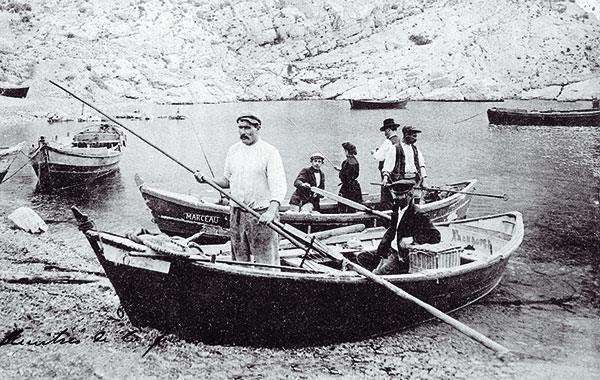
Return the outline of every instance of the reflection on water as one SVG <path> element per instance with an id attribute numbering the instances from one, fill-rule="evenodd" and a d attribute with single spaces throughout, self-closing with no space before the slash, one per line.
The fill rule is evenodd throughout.
<path id="1" fill-rule="evenodd" d="M 429 175 L 428 184 L 433 186 L 473 178 L 478 179 L 477 192 L 510 195 L 507 201 L 475 196 L 470 212 L 472 216 L 515 210 L 523 212 L 527 234 L 520 253 L 535 261 L 557 261 L 565 264 L 590 265 L 592 269 L 600 267 L 599 250 L 600 127 L 498 127 L 487 124 L 486 108 L 499 105 L 492 103 L 410 102 L 405 110 L 379 110 L 351 111 L 346 101 L 298 101 L 300 102 L 241 103 L 183 106 L 141 104 L 134 108 L 153 115 L 174 114 L 178 107 L 187 120 L 122 121 L 130 128 L 190 167 L 209 173 L 206 158 L 217 175 L 222 172 L 227 148 L 238 140 L 235 115 L 245 109 L 257 110 L 263 117 L 262 137 L 280 150 L 286 170 L 289 197 L 292 191 L 292 182 L 301 168 L 309 165 L 308 157 L 318 149 L 338 166 L 344 159 L 341 143 L 348 140 L 357 146 L 361 173 L 359 178 L 363 191 L 378 192 L 370 183 L 379 181 L 376 162 L 370 158 L 370 151 L 381 144 L 384 138 L 379 128 L 385 118 L 393 118 L 401 125 L 411 124 L 422 130 L 417 144 L 424 153 Z M 130 229 L 137 226 L 153 228 L 151 217 L 133 180 L 136 172 L 154 186 L 183 193 L 215 198 L 217 194 L 206 185 L 197 184 L 190 173 L 130 133 L 118 175 L 100 185 L 63 194 L 42 195 L 34 193 L 35 177 L 30 167 L 25 168 L 8 182 L 0 186 L 0 206 L 8 212 L 20 205 L 32 205 L 45 219 L 66 220 L 70 218 L 70 206 L 77 205 L 94 218 L 99 227 L 109 230 Z M 61 136 L 84 127 L 82 123 L 58 123 L 49 125 L 44 120 L 0 128 L 3 145 L 27 141 L 34 144 L 40 135 Z M 548 109 L 590 108 L 588 102 L 557 103 L 508 101 L 500 104 L 504 107 Z M 326 176 L 326 189 L 335 193 L 339 190 L 337 174 L 327 163 L 323 168 Z M 70 228 L 66 222 L 51 225 L 51 233 L 66 233 Z M 115 106 L 105 110 L 114 113 L 131 110 Z M 18 167 L 27 160 L 21 156 L 14 166 Z M 597 281 L 600 277 L 595 271 L 592 275 Z"/>

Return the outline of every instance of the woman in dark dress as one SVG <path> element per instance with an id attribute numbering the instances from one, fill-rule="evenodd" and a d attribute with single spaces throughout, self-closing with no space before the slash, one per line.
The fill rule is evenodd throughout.
<path id="1" fill-rule="evenodd" d="M 340 169 L 339 176 L 341 183 L 341 187 L 339 193 L 339 195 L 350 200 L 360 203 L 363 201 L 361 188 L 357 179 L 359 175 L 359 164 L 355 156 L 357 154 L 357 150 L 355 146 L 349 142 L 345 142 L 341 145 L 344 149 L 347 158 L 343 162 Z M 340 213 L 346 213 L 355 212 L 356 210 L 350 207 L 340 203 L 338 203 L 338 209 Z"/>

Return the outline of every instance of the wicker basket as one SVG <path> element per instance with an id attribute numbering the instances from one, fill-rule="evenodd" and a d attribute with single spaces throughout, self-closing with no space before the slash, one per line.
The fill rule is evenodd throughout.
<path id="1" fill-rule="evenodd" d="M 460 255 L 464 248 L 457 246 L 449 246 L 437 247 L 437 245 L 422 245 L 409 248 L 409 273 L 414 273 L 429 269 L 449 268 L 459 266 L 460 264 Z"/>

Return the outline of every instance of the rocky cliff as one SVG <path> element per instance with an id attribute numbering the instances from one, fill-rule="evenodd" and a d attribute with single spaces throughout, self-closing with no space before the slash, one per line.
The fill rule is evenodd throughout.
<path id="1" fill-rule="evenodd" d="M 256 0 L 252 1 L 218 0 L 133 0 L 129 1 L 47 0 L 4 1 L 0 2 L 0 66 L 0 83 L 31 84 L 30 97 L 44 97 L 57 92 L 47 81 L 53 78 L 74 90 L 107 101 L 129 98 L 162 102 L 218 102 L 248 100 L 382 98 L 410 97 L 414 99 L 475 100 L 507 98 L 588 99 L 600 94 L 600 25 L 594 0 L 563 1 L 541 0 Z"/>

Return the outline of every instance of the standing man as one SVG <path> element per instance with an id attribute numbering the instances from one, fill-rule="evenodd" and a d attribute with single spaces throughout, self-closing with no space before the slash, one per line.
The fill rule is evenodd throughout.
<path id="1" fill-rule="evenodd" d="M 386 139 L 379 148 L 371 152 L 374 159 L 378 161 L 378 168 L 383 180 L 383 168 L 386 156 L 389 151 L 393 150 L 393 147 L 401 141 L 400 137 L 397 134 L 397 129 L 399 125 L 394 122 L 394 119 L 388 118 L 383 121 L 382 127 L 380 127 L 380 131 L 384 133 Z M 381 210 L 387 210 L 392 208 L 393 200 L 390 191 L 386 187 L 382 186 L 381 189 L 380 203 L 378 209 Z"/>
<path id="2" fill-rule="evenodd" d="M 290 199 L 290 210 L 295 211 L 309 212 L 316 211 L 320 211 L 320 199 L 322 196 L 314 193 L 309 189 L 313 186 L 323 189 L 325 188 L 325 176 L 321 169 L 325 157 L 319 152 L 312 154 L 310 158 L 311 166 L 302 169 L 293 183 L 296 188 Z"/>
<path id="3" fill-rule="evenodd" d="M 399 180 L 413 180 L 416 186 L 425 186 L 425 179 L 427 175 L 425 168 L 425 161 L 421 152 L 415 144 L 417 140 L 417 134 L 422 132 L 412 126 L 406 126 L 402 128 L 403 138 L 399 143 L 395 145 L 395 149 L 391 149 L 387 152 L 382 173 L 383 179 L 383 183 L 392 183 Z"/>
<path id="4" fill-rule="evenodd" d="M 236 120 L 241 141 L 231 146 L 228 151 L 226 157 L 223 177 L 213 179 L 214 183 L 222 187 L 231 189 L 231 196 L 261 214 L 259 219 L 247 212 L 234 202 L 231 202 L 230 221 L 232 260 L 272 264 L 279 265 L 279 239 L 276 233 L 267 224 L 279 219 L 279 207 L 287 192 L 287 187 L 283 164 L 278 150 L 268 143 L 260 139 L 260 134 L 262 123 L 261 119 L 256 112 L 244 112 L 238 116 Z M 196 176 L 201 183 L 204 179 Z"/>

